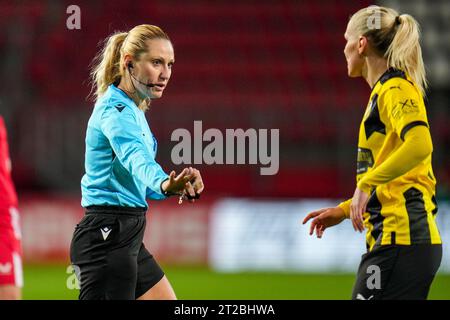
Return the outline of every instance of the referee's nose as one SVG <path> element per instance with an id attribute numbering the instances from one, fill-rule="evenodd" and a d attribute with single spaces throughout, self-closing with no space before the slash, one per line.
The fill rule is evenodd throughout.
<path id="1" fill-rule="evenodd" d="M 161 81 L 168 82 L 171 76 L 171 70 L 166 64 L 162 69 L 160 74 L 159 76 L 159 80 Z"/>

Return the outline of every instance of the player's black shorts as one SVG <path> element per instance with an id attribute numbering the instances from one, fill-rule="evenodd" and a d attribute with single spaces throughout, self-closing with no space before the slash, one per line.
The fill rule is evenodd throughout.
<path id="1" fill-rule="evenodd" d="M 400 299 L 405 300 L 423 300 L 427 298 L 431 284 L 440 265 L 442 257 L 442 245 L 422 244 L 414 245 L 391 245 L 381 246 L 363 255 L 358 271 L 356 282 L 353 289 L 352 299 L 365 300 L 396 300 Z"/>
<path id="2" fill-rule="evenodd" d="M 86 214 L 75 229 L 70 250 L 71 261 L 80 284 L 79 300 L 102 300 L 106 299 L 123 300 L 132 300 L 137 299 L 163 278 L 164 273 L 142 242 L 146 225 L 145 208 L 106 207 L 91 206 L 86 209 Z"/>

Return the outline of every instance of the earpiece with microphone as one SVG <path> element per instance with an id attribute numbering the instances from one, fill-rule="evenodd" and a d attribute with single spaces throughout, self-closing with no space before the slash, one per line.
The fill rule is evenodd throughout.
<path id="1" fill-rule="evenodd" d="M 139 80 L 135 77 L 132 75 L 134 74 L 132 74 L 130 69 L 134 68 L 133 67 L 133 65 L 131 61 L 127 64 L 127 65 L 129 73 L 130 73 L 131 77 L 141 84 L 146 86 L 147 87 L 151 88 L 152 87 L 159 86 L 156 84 L 150 84 L 152 83 L 148 84 L 143 82 Z"/>

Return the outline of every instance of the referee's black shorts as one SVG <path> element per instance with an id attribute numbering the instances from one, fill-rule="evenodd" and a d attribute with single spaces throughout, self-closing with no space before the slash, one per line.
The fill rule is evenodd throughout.
<path id="1" fill-rule="evenodd" d="M 418 244 L 414 245 L 386 245 L 380 246 L 363 255 L 358 271 L 357 276 L 352 295 L 352 299 L 363 300 L 425 300 L 427 298 L 431 284 L 440 265 L 442 257 L 442 245 L 438 244 Z"/>
<path id="2" fill-rule="evenodd" d="M 164 273 L 153 257 L 144 246 L 143 239 L 146 223 L 146 208 L 134 208 L 103 206 L 94 206 L 86 208 L 86 214 L 75 229 L 71 244 L 70 253 L 71 262 L 76 272 L 80 285 L 79 300 L 102 300 L 106 299 L 121 300 L 133 300 L 138 298 L 151 288 L 163 278 Z"/>

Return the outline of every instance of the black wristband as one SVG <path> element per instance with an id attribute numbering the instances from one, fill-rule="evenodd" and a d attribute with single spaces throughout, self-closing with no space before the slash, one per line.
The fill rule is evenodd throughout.
<path id="1" fill-rule="evenodd" d="M 177 195 L 177 193 L 168 192 L 164 191 L 162 191 L 162 194 L 167 197 L 171 197 L 172 196 Z"/>
<path id="2" fill-rule="evenodd" d="M 190 200 L 194 199 L 198 199 L 200 198 L 200 194 L 196 193 L 195 192 L 195 196 L 193 197 L 188 194 L 186 194 L 186 197 Z"/>

